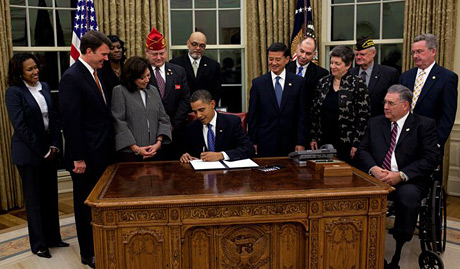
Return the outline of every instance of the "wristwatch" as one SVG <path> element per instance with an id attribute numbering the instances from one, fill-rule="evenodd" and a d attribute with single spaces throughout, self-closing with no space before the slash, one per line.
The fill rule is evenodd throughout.
<path id="1" fill-rule="evenodd" d="M 399 175 L 402 181 L 405 182 L 407 181 L 406 175 L 401 171 L 399 171 Z"/>

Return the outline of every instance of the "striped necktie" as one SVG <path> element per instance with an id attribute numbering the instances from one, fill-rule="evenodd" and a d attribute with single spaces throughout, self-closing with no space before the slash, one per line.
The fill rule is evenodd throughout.
<path id="1" fill-rule="evenodd" d="M 394 150 L 396 145 L 396 141 L 398 130 L 398 126 L 396 122 L 393 122 L 393 127 L 391 136 L 391 140 L 389 149 L 385 156 L 382 166 L 384 169 L 391 171 L 391 160 L 392 154 Z"/>
<path id="2" fill-rule="evenodd" d="M 165 90 L 165 82 L 163 78 L 160 73 L 160 69 L 161 68 L 157 67 L 155 69 L 155 77 L 156 79 L 159 92 L 162 99 L 164 98 Z"/>
<path id="3" fill-rule="evenodd" d="M 411 107 L 412 111 L 413 110 L 419 97 L 425 82 L 424 77 L 426 73 L 426 72 L 422 70 L 417 77 L 413 93 L 413 97 Z"/>
<path id="4" fill-rule="evenodd" d="M 98 78 L 97 72 L 98 71 L 94 70 L 94 74 L 93 72 L 95 80 L 100 93 L 101 94 L 103 99 L 106 104 L 107 104 L 104 93 L 103 92 L 100 82 Z"/>
<path id="5" fill-rule="evenodd" d="M 303 76 L 302 72 L 303 68 L 304 67 L 300 66 L 298 68 L 298 74 L 296 75 L 303 77 Z"/>

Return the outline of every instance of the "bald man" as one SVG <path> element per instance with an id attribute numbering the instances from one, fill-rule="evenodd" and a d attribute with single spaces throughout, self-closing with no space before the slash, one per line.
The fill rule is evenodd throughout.
<path id="1" fill-rule="evenodd" d="M 193 32 L 187 41 L 188 53 L 180 57 L 174 58 L 169 62 L 182 66 L 186 71 L 187 75 L 187 79 L 191 94 L 197 90 L 202 89 L 209 91 L 212 95 L 213 99 L 218 103 L 221 97 L 220 63 L 203 55 L 206 49 L 207 40 L 205 35 L 200 32 Z"/>

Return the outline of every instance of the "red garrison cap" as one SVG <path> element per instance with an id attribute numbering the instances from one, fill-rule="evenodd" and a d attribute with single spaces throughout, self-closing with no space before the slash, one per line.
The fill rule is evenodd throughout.
<path id="1" fill-rule="evenodd" d="M 160 50 L 165 48 L 166 46 L 166 42 L 164 36 L 154 28 L 152 30 L 147 37 L 146 42 L 146 48 L 147 48 L 151 50 Z"/>

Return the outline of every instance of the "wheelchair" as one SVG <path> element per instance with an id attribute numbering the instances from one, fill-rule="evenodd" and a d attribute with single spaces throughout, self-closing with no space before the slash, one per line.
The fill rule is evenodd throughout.
<path id="1" fill-rule="evenodd" d="M 441 182 L 433 179 L 433 185 L 430 189 L 426 197 L 422 199 L 417 228 L 422 252 L 419 256 L 418 262 L 421 269 L 443 269 L 444 265 L 440 255 L 445 251 L 446 245 L 447 225 L 446 202 L 446 194 Z M 394 215 L 394 207 L 392 201 L 389 201 L 387 216 L 391 216 Z"/>
<path id="2" fill-rule="evenodd" d="M 420 243 L 422 251 L 419 257 L 418 261 L 420 268 L 430 268 L 443 269 L 444 265 L 440 255 L 444 252 L 446 247 L 447 225 L 446 200 L 446 194 L 441 182 L 437 180 L 434 180 L 433 185 L 427 196 L 422 202 L 419 217 L 418 227 Z"/>

